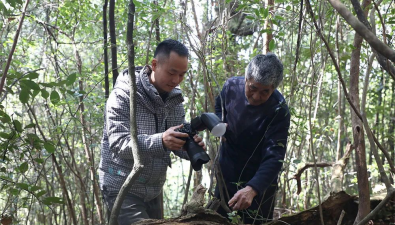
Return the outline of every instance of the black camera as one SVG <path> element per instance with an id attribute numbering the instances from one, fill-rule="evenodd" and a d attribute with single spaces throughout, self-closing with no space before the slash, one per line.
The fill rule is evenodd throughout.
<path id="1" fill-rule="evenodd" d="M 192 168 L 196 171 L 201 170 L 202 165 L 208 162 L 210 158 L 203 148 L 195 142 L 193 138 L 197 133 L 197 132 L 205 129 L 209 129 L 213 135 L 219 137 L 223 135 L 226 131 L 226 127 L 224 123 L 222 123 L 220 119 L 213 113 L 203 113 L 202 115 L 195 118 L 191 120 L 191 123 L 184 123 L 183 127 L 175 130 L 179 132 L 186 133 L 190 136 L 186 138 L 180 138 L 186 141 L 184 145 L 191 162 Z"/>

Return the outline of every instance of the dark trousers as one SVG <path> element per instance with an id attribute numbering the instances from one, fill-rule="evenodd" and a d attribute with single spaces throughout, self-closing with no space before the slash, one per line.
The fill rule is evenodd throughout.
<path id="1" fill-rule="evenodd" d="M 136 222 L 146 219 L 163 219 L 161 203 L 162 204 L 161 195 L 150 201 L 146 202 L 141 198 L 128 193 L 125 197 L 121 207 L 120 213 L 118 217 L 118 225 L 129 225 Z M 113 192 L 105 190 L 102 190 L 102 193 L 104 201 L 110 214 L 115 202 L 118 192 Z"/>
<path id="2" fill-rule="evenodd" d="M 256 196 L 253 200 L 251 206 L 247 209 L 238 211 L 238 214 L 241 218 L 244 224 L 261 224 L 269 222 L 273 219 L 273 214 L 275 202 L 276 186 L 271 186 L 260 196 Z M 228 187 L 229 197 L 232 198 L 237 191 L 237 187 L 233 184 L 229 184 Z M 217 212 L 226 218 L 230 218 L 229 217 L 225 210 L 220 206 Z M 218 184 L 215 189 L 215 197 L 220 199 L 219 189 Z M 228 203 L 229 199 L 225 196 L 225 202 Z M 223 194 L 226 195 L 225 189 Z M 241 189 L 242 187 L 238 188 Z"/>

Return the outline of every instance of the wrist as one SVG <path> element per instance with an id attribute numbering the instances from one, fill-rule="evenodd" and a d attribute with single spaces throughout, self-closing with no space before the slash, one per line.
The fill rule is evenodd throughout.
<path id="1" fill-rule="evenodd" d="M 248 192 L 252 194 L 254 198 L 258 193 L 254 188 L 250 186 L 246 186 Z"/>

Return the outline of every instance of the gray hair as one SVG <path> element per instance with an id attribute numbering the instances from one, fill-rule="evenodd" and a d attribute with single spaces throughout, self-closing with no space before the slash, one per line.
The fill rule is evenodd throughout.
<path id="1" fill-rule="evenodd" d="M 268 53 L 265 55 L 259 54 L 252 59 L 248 65 L 246 69 L 245 76 L 247 80 L 252 78 L 255 82 L 259 82 L 263 85 L 273 85 L 276 89 L 283 79 L 283 66 L 281 62 L 274 53 Z"/>

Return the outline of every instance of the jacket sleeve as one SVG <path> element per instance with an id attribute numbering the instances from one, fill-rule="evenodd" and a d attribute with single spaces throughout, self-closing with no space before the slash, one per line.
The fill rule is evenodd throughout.
<path id="1" fill-rule="evenodd" d="M 106 126 L 110 148 L 115 153 L 119 155 L 119 157 L 127 159 L 133 159 L 131 144 L 130 125 L 130 112 L 129 105 L 130 99 L 128 93 L 119 89 L 114 89 L 110 95 L 106 107 Z M 150 135 L 144 134 L 137 135 L 139 150 L 139 154 L 146 156 L 150 155 L 153 157 L 160 157 L 164 155 L 165 151 L 162 142 L 162 132 Z M 147 126 L 150 126 L 150 121 L 147 121 Z"/>
<path id="2" fill-rule="evenodd" d="M 226 91 L 227 87 L 227 83 L 225 83 L 221 92 L 216 98 L 215 105 L 215 114 L 224 122 L 225 122 L 224 119 L 225 117 L 226 118 L 225 101 Z M 222 108 L 224 111 L 224 117 L 223 119 L 222 116 Z"/>
<path id="3" fill-rule="evenodd" d="M 265 134 L 264 142 L 261 149 L 263 158 L 257 171 L 254 176 L 246 185 L 251 187 L 258 192 L 258 196 L 264 193 L 264 192 L 273 182 L 276 183 L 275 179 L 276 179 L 282 167 L 286 151 L 286 146 L 288 135 L 288 131 L 290 124 L 290 116 L 287 105 L 286 107 L 280 107 L 276 109 L 275 115 L 269 125 Z"/>

